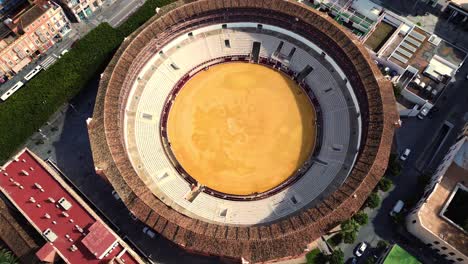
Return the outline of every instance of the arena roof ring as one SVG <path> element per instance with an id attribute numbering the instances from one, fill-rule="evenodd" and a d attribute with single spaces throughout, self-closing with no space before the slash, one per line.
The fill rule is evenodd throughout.
<path id="1" fill-rule="evenodd" d="M 88 126 L 96 170 L 107 178 L 129 209 L 143 222 L 179 245 L 195 252 L 257 262 L 275 260 L 303 254 L 308 244 L 353 214 L 359 209 L 386 169 L 395 125 L 398 119 L 391 84 L 382 77 L 360 43 L 328 17 L 299 3 L 280 0 L 268 1 L 180 1 L 164 8 L 148 22 L 125 40 L 102 76 L 93 117 Z M 233 85 L 237 89 L 232 98 L 215 99 L 227 93 L 225 87 Z M 190 141 L 194 130 L 201 128 L 191 123 L 209 124 L 201 127 L 203 134 L 196 136 L 196 144 Z M 274 153 L 267 147 L 279 140 L 292 140 L 275 146 L 279 153 Z M 266 142 L 253 151 L 246 151 L 257 141 Z M 262 74 L 264 81 L 277 80 L 267 84 L 255 78 Z M 235 168 L 245 169 L 238 180 Z M 199 144 L 201 148 L 193 147 L 189 153 L 185 147 Z M 274 158 L 263 157 L 263 153 L 273 153 Z M 194 106 L 182 103 L 185 96 Z M 262 119 L 262 125 L 255 125 L 255 119 Z M 222 159 L 216 157 L 229 151 Z M 230 108 L 235 116 L 226 113 Z M 271 170 L 271 163 L 279 166 Z M 266 174 L 265 179 L 254 181 Z M 245 160 L 239 153 L 246 153 Z M 305 106 L 297 111 L 297 105 Z M 260 129 L 269 123 L 268 129 Z M 283 153 L 295 153 L 292 157 Z M 224 160 L 233 157 L 234 162 Z M 285 164 L 293 164 L 284 170 Z M 211 173 L 203 173 L 207 167 Z"/>

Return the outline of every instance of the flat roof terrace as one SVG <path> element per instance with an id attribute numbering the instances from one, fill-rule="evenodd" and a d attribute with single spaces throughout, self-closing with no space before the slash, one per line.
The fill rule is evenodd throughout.
<path id="1" fill-rule="evenodd" d="M 123 258 L 125 263 L 139 263 L 123 246 L 115 242 L 120 240 L 91 210 L 84 202 L 65 182 L 52 172 L 52 168 L 47 168 L 45 163 L 28 150 L 26 148 L 13 160 L 4 165 L 0 171 L 0 189 L 3 193 L 15 206 L 39 233 L 43 234 L 51 244 L 58 255 L 67 263 L 101 263 L 113 260 L 122 261 Z M 83 243 L 89 240 L 89 236 L 96 237 L 95 230 L 101 234 L 105 233 L 106 242 L 99 245 L 91 243 Z M 46 229 L 52 231 L 51 235 L 44 235 Z M 112 240 L 111 244 L 107 243 Z"/>
<path id="2" fill-rule="evenodd" d="M 466 180 L 468 177 L 468 170 L 453 161 L 440 181 L 436 186 L 424 205 L 421 208 L 419 213 L 421 222 L 422 225 L 427 229 L 444 240 L 466 256 L 468 255 L 468 234 L 462 230 L 442 217 L 441 218 L 441 213 L 448 200 L 449 200 L 458 184 L 466 184 Z M 468 150 L 468 142 L 465 142 L 464 148 Z"/>
<path id="3" fill-rule="evenodd" d="M 428 66 L 432 58 L 436 55 L 442 59 L 456 67 L 458 67 L 464 60 L 467 55 L 464 51 L 459 49 L 453 45 L 435 36 L 434 36 L 418 27 L 414 27 L 408 34 L 404 36 L 400 34 L 396 37 L 383 54 L 387 58 L 404 69 L 408 66 L 412 66 L 422 71 Z"/>

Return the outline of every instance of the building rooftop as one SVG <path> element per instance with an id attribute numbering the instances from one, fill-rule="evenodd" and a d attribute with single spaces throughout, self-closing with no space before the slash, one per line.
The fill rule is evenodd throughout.
<path id="1" fill-rule="evenodd" d="M 60 257 L 70 263 L 102 263 L 102 261 L 110 261 L 114 259 L 120 259 L 123 254 L 128 260 L 124 263 L 139 263 L 123 246 L 116 242 L 119 238 L 106 226 L 101 221 L 75 192 L 45 163 L 28 150 L 23 150 L 14 160 L 10 161 L 0 169 L 0 188 L 2 192 L 15 206 L 38 232 L 42 234 L 51 244 L 45 248 L 41 249 L 39 256 L 44 257 L 49 257 L 51 253 L 50 246 L 55 249 Z M 105 235 L 106 244 L 110 236 L 115 244 L 105 248 L 111 250 L 109 254 L 93 243 L 89 242 L 89 238 L 96 238 L 96 233 Z M 91 250 L 98 250 L 101 255 L 92 254 L 89 248 L 91 244 Z M 64 200 L 68 203 L 60 203 Z M 68 207 L 63 205 L 69 203 Z"/>
<path id="2" fill-rule="evenodd" d="M 451 3 L 462 8 L 463 9 L 468 10 L 468 0 L 449 0 Z"/>
<path id="3" fill-rule="evenodd" d="M 468 236 L 467 232 L 462 230 L 454 224 L 448 221 L 445 217 L 441 217 L 442 212 L 453 196 L 454 192 L 458 186 L 463 185 L 466 189 L 468 177 L 468 142 L 465 137 L 465 141 L 458 152 L 454 157 L 452 162 L 438 184 L 437 183 L 433 191 L 421 208 L 419 215 L 421 220 L 421 224 L 427 229 L 454 247 L 465 255 L 468 255 Z"/>
<path id="4" fill-rule="evenodd" d="M 45 13 L 49 9 L 48 5 L 41 6 L 37 5 L 31 5 L 25 12 L 14 18 L 13 19 L 13 23 L 17 25 L 19 25 L 23 27 L 27 27 L 28 26 Z"/>

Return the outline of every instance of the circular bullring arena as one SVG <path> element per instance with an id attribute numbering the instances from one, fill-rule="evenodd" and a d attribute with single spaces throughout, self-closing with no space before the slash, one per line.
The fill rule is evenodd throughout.
<path id="1" fill-rule="evenodd" d="M 110 182 L 131 212 L 150 227 L 178 245 L 192 252 L 238 260 L 242 258 L 251 262 L 263 262 L 289 258 L 303 254 L 310 243 L 357 212 L 386 169 L 397 115 L 391 84 L 384 80 L 359 42 L 327 16 L 298 3 L 280 0 L 266 1 L 228 1 L 202 0 L 176 2 L 162 9 L 158 14 L 125 40 L 101 78 L 94 114 L 88 125 L 96 171 Z"/>

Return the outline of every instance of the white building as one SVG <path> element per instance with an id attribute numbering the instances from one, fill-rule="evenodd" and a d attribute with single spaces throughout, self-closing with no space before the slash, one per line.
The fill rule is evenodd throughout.
<path id="1" fill-rule="evenodd" d="M 83 20 L 85 20 L 93 14 L 97 9 L 101 7 L 103 3 L 102 0 L 59 0 L 59 1 L 65 10 L 71 15 L 79 22 Z"/>

